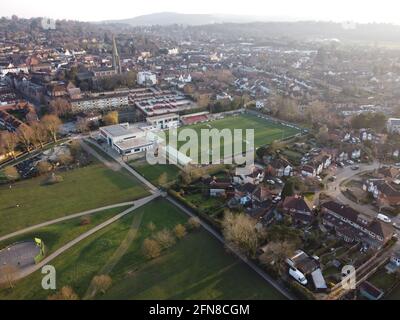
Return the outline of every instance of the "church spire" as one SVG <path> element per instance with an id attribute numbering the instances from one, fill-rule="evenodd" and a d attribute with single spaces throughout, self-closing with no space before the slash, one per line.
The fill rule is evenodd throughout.
<path id="1" fill-rule="evenodd" d="M 113 43 L 112 62 L 114 70 L 119 74 L 121 74 L 122 73 L 120 59 L 116 44 L 115 35 L 113 35 L 112 39 Z"/>

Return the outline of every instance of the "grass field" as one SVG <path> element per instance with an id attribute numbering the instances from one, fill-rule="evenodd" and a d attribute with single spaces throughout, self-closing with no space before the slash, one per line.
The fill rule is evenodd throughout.
<path id="1" fill-rule="evenodd" d="M 219 129 L 217 130 L 229 129 L 233 133 L 234 128 L 243 130 L 243 142 L 242 146 L 244 152 L 246 147 L 246 129 L 254 129 L 254 144 L 255 148 L 267 145 L 276 140 L 280 140 L 291 137 L 301 132 L 300 130 L 277 123 L 270 120 L 259 118 L 253 115 L 245 114 L 235 116 L 230 116 L 225 118 L 203 123 L 182 127 L 178 129 L 178 133 L 182 130 L 187 128 L 195 130 L 200 140 L 200 134 L 202 129 Z M 218 148 L 212 148 L 211 152 L 204 144 L 199 142 L 199 151 L 198 156 L 202 153 L 210 154 L 217 152 Z M 221 142 L 220 150 L 222 156 L 225 154 L 224 142 Z M 185 142 L 178 142 L 178 148 L 185 144 Z M 167 132 L 167 139 L 169 139 L 168 130 Z"/>
<path id="2" fill-rule="evenodd" d="M 143 185 L 126 171 L 112 171 L 99 163 L 95 163 L 86 167 L 60 173 L 64 180 L 54 185 L 45 185 L 45 176 L 14 183 L 10 189 L 8 185 L 0 186 L 0 236 L 38 223 L 67 215 L 112 204 L 138 199 L 149 194 Z"/>
<path id="3" fill-rule="evenodd" d="M 37 238 L 42 239 L 45 245 L 47 255 L 53 252 L 62 246 L 75 238 L 105 221 L 129 208 L 129 206 L 124 206 L 122 207 L 110 209 L 98 212 L 89 216 L 90 223 L 86 224 L 81 224 L 83 217 L 73 219 L 41 228 L 7 240 L 0 243 L 0 250 L 14 243 L 30 240 Z"/>
<path id="4" fill-rule="evenodd" d="M 154 185 L 159 186 L 159 179 L 162 174 L 165 173 L 167 174 L 167 183 L 175 181 L 179 175 L 180 169 L 176 166 L 172 164 L 167 164 L 163 165 L 159 164 L 153 165 L 148 164 L 145 160 L 136 160 L 128 162 L 133 168 L 137 171 Z"/>
<path id="5" fill-rule="evenodd" d="M 113 285 L 105 294 L 97 297 L 107 299 L 282 299 L 283 297 L 243 263 L 228 253 L 220 243 L 203 230 L 193 231 L 156 259 L 149 261 L 141 254 L 141 247 L 144 239 L 151 236 L 151 231 L 146 227 L 150 221 L 156 225 L 156 231 L 164 228 L 171 229 L 177 224 L 187 222 L 187 217 L 167 201 L 159 199 L 143 207 L 80 243 L 58 258 L 52 263 L 57 269 L 57 284 L 59 288 L 66 285 L 71 285 L 80 297 L 84 297 L 92 278 L 106 267 L 113 280 Z M 39 272 L 19 282 L 14 289 L 0 289 L 0 299 L 46 299 L 49 293 L 40 288 L 41 275 Z M 134 227 L 136 230 L 135 237 L 124 250 L 121 257 L 116 253 L 121 252 L 121 244 L 126 243 L 127 236 Z"/>

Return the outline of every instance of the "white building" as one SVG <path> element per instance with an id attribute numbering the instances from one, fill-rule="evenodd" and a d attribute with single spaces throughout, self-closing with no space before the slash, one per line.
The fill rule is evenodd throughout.
<path id="1" fill-rule="evenodd" d="M 400 118 L 389 118 L 387 124 L 387 128 L 388 132 L 393 133 L 400 133 Z"/>
<path id="2" fill-rule="evenodd" d="M 146 131 L 142 129 L 135 127 L 130 127 L 129 123 L 123 123 L 121 124 L 108 126 L 100 128 L 100 135 L 106 140 L 108 145 L 122 155 L 128 155 L 143 152 L 152 148 L 153 148 L 154 142 L 148 136 Z"/>
<path id="3" fill-rule="evenodd" d="M 174 113 L 170 114 L 167 114 L 159 116 L 155 116 L 146 118 L 147 123 L 153 127 L 159 129 L 177 128 L 179 125 L 179 115 Z"/>
<path id="4" fill-rule="evenodd" d="M 148 71 L 142 71 L 137 73 L 137 82 L 139 85 L 152 86 L 156 85 L 157 83 L 157 79 L 156 74 L 153 73 Z"/>

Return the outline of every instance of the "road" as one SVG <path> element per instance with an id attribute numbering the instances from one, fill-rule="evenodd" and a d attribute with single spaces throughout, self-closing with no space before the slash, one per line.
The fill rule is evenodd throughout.
<path id="1" fill-rule="evenodd" d="M 150 196 L 136 201 L 135 201 L 133 206 L 93 228 L 61 247 L 37 264 L 26 268 L 12 275 L 13 282 L 14 281 L 21 279 L 39 270 L 44 266 L 48 264 L 75 245 L 99 231 L 105 228 L 140 207 L 152 201 L 160 195 L 158 194 L 154 194 Z M 0 275 L 0 283 L 4 283 L 8 281 L 7 275 Z"/>
<path id="2" fill-rule="evenodd" d="M 327 195 L 346 205 L 350 206 L 356 210 L 372 217 L 376 217 L 377 211 L 367 205 L 361 205 L 349 199 L 345 196 L 343 194 L 340 187 L 343 182 L 350 180 L 357 175 L 380 168 L 382 166 L 379 162 L 375 162 L 371 164 L 360 164 L 358 170 L 352 170 L 349 166 L 339 169 L 336 174 L 336 179 L 334 182 L 328 183 L 328 189 L 324 191 Z M 329 175 L 325 180 L 326 181 L 333 175 Z"/>

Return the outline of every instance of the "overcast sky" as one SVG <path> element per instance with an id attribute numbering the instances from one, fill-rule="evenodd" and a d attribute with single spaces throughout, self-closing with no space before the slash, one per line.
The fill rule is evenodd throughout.
<path id="1" fill-rule="evenodd" d="M 336 21 L 377 22 L 387 22 L 400 24 L 400 0 L 244 0 L 152 0 L 148 1 L 138 0 L 71 0 L 62 2 L 49 0 L 17 0 L 5 1 L 1 0 L 0 5 L 0 16 L 10 16 L 14 14 L 21 17 L 48 17 L 60 19 L 70 19 L 88 21 L 93 21 L 130 18 L 140 15 L 158 12 L 201 13 L 211 13 L 256 15 L 277 18 L 329 20 Z"/>

